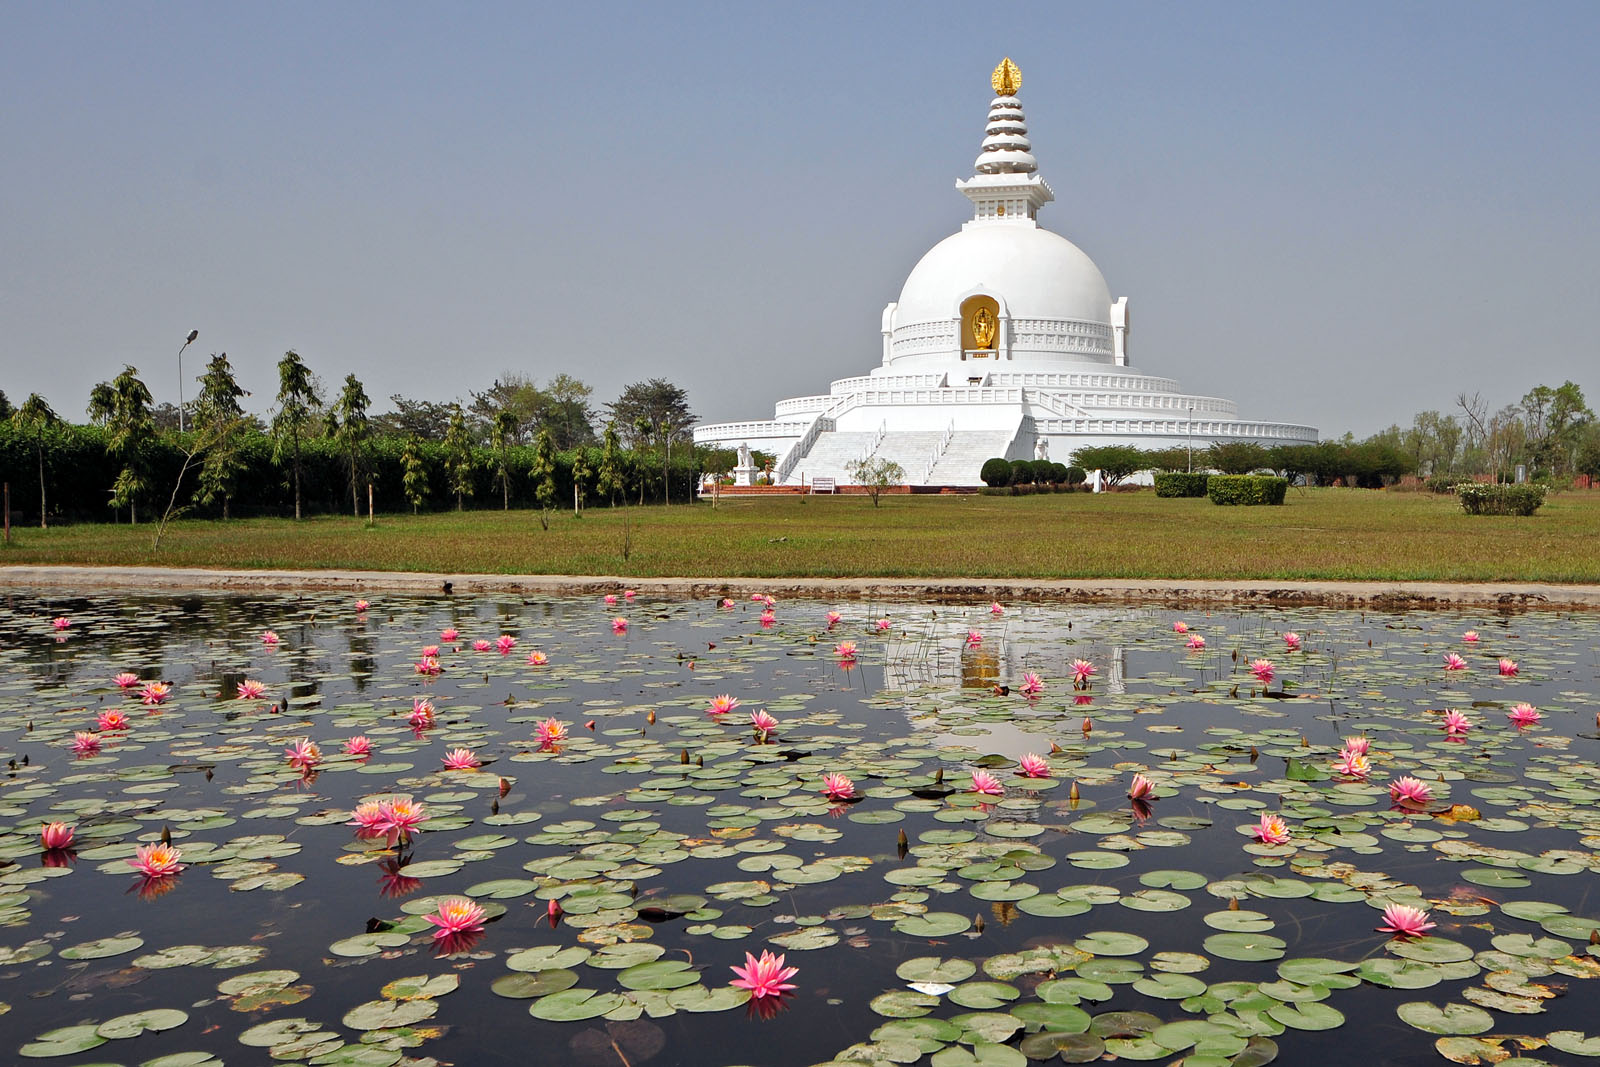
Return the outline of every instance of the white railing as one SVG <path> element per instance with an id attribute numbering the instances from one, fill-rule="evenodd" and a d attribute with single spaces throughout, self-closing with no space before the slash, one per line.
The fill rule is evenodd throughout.
<path id="1" fill-rule="evenodd" d="M 821 433 L 831 431 L 835 428 L 835 421 L 828 416 L 819 414 L 796 442 L 784 455 L 775 469 L 773 483 L 779 485 L 785 484 L 797 464 L 809 451 Z"/>
<path id="2" fill-rule="evenodd" d="M 806 424 L 799 421 L 764 420 L 756 421 L 708 424 L 695 427 L 694 437 L 695 443 L 736 440 L 750 438 L 790 437 L 803 432 Z"/>
<path id="3" fill-rule="evenodd" d="M 863 464 L 870 460 L 883 442 L 887 428 L 885 419 L 879 426 L 861 453 L 860 460 Z"/>
<path id="4" fill-rule="evenodd" d="M 1120 435 L 1165 436 L 1182 439 L 1187 436 L 1234 440 L 1263 439 L 1314 443 L 1318 440 L 1316 428 L 1302 425 L 1210 419 L 1068 418 L 1036 418 L 1040 432 L 1052 435 Z"/>

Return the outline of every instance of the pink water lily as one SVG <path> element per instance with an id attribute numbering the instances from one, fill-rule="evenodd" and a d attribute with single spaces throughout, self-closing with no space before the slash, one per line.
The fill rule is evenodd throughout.
<path id="1" fill-rule="evenodd" d="M 75 731 L 71 749 L 81 755 L 92 754 L 100 751 L 101 739 L 96 733 L 84 731 Z"/>
<path id="2" fill-rule="evenodd" d="M 502 634 L 494 641 L 495 649 L 502 655 L 508 655 L 517 644 L 517 639 L 513 636 L 509 634 Z"/>
<path id="3" fill-rule="evenodd" d="M 171 694 L 171 684 L 159 681 L 149 681 L 142 687 L 140 694 L 140 700 L 146 705 L 154 706 L 163 703 Z"/>
<path id="4" fill-rule="evenodd" d="M 1288 843 L 1290 839 L 1290 834 L 1286 823 L 1279 815 L 1263 812 L 1257 825 L 1251 831 L 1256 840 L 1264 844 L 1276 846 Z"/>
<path id="5" fill-rule="evenodd" d="M 1343 740 L 1342 747 L 1346 750 L 1356 754 L 1365 755 L 1369 752 L 1370 744 L 1370 739 L 1364 735 L 1354 735 Z"/>
<path id="6" fill-rule="evenodd" d="M 1471 723 L 1465 715 L 1457 710 L 1452 709 L 1446 711 L 1442 720 L 1442 727 L 1449 736 L 1457 736 L 1465 734 L 1471 729 Z"/>
<path id="7" fill-rule="evenodd" d="M 1081 659 L 1075 659 L 1071 664 L 1071 669 L 1073 673 L 1073 686 L 1080 687 L 1088 685 L 1092 676 L 1096 673 L 1096 667 L 1092 662 Z"/>
<path id="8" fill-rule="evenodd" d="M 1174 621 L 1172 624 L 1172 632 L 1179 634 L 1184 634 L 1188 632 L 1189 628 L 1186 623 L 1179 621 Z"/>
<path id="9" fill-rule="evenodd" d="M 1404 776 L 1389 782 L 1389 793 L 1392 801 L 1403 804 L 1422 805 L 1432 801 L 1432 790 L 1430 785 L 1414 777 Z"/>
<path id="10" fill-rule="evenodd" d="M 1437 925 L 1429 920 L 1429 911 L 1408 905 L 1392 904 L 1385 908 L 1383 914 L 1384 924 L 1376 930 L 1405 938 L 1426 936 L 1427 932 Z"/>
<path id="11" fill-rule="evenodd" d="M 725 597 L 720 602 L 719 607 L 723 609 L 731 609 L 735 606 L 735 602 L 730 598 Z"/>
<path id="12" fill-rule="evenodd" d="M 1206 642 L 1204 637 L 1196 633 L 1189 636 L 1186 646 L 1189 650 L 1194 651 L 1203 650 L 1206 646 Z"/>
<path id="13" fill-rule="evenodd" d="M 625 600 L 631 601 L 637 596 L 637 591 L 633 589 L 626 589 L 623 595 Z"/>
<path id="14" fill-rule="evenodd" d="M 1446 654 L 1444 662 L 1444 669 L 1451 671 L 1462 670 L 1467 669 L 1468 665 L 1467 661 L 1457 653 L 1452 652 Z"/>
<path id="15" fill-rule="evenodd" d="M 627 632 L 629 624 L 626 618 L 618 616 L 612 619 L 611 625 L 614 633 L 622 634 Z"/>
<path id="16" fill-rule="evenodd" d="M 1021 777 L 1032 778 L 1048 778 L 1051 774 L 1051 768 L 1047 759 L 1035 753 L 1027 753 L 1020 758 L 1018 773 Z"/>
<path id="17" fill-rule="evenodd" d="M 837 611 L 829 610 L 826 615 L 827 628 L 831 629 L 837 625 L 843 618 L 842 613 Z"/>
<path id="18" fill-rule="evenodd" d="M 279 635 L 275 632 L 271 630 L 267 630 L 260 635 L 260 639 L 263 644 L 269 646 L 274 646 L 280 643 Z"/>
<path id="19" fill-rule="evenodd" d="M 351 813 L 350 825 L 356 826 L 360 834 L 375 834 L 383 832 L 386 826 L 386 815 L 382 801 L 370 800 L 358 804 Z"/>
<path id="20" fill-rule="evenodd" d="M 119 710 L 104 710 L 99 714 L 97 722 L 97 729 L 102 732 L 113 731 L 127 731 L 130 727 L 130 722 L 126 714 Z"/>
<path id="21" fill-rule="evenodd" d="M 1477 643 L 1480 639 L 1479 633 L 1475 630 L 1466 630 L 1462 636 L 1462 640 L 1467 643 Z"/>
<path id="22" fill-rule="evenodd" d="M 738 976 L 729 985 L 750 991 L 752 999 L 775 998 L 797 987 L 787 981 L 797 973 L 798 968 L 785 966 L 785 956 L 781 954 L 774 956 L 770 951 L 764 950 L 759 959 L 746 951 L 746 964 L 742 968 L 736 965 L 729 967 Z"/>
<path id="23" fill-rule="evenodd" d="M 363 613 L 368 611 L 370 606 L 369 602 L 364 599 L 359 599 L 354 602 L 354 610 L 358 613 Z"/>
<path id="24" fill-rule="evenodd" d="M 1333 766 L 1334 773 L 1364 781 L 1370 774 L 1371 770 L 1370 760 L 1365 754 L 1342 748 Z"/>
<path id="25" fill-rule="evenodd" d="M 1293 652 L 1301 650 L 1302 646 L 1301 636 L 1295 632 L 1285 632 L 1282 636 L 1287 651 Z"/>
<path id="26" fill-rule="evenodd" d="M 777 602 L 776 598 L 769 594 L 760 596 L 761 601 L 765 604 L 768 609 L 774 608 Z"/>
<path id="27" fill-rule="evenodd" d="M 609 593 L 604 595 L 603 600 L 606 605 L 613 606 L 618 603 L 618 598 L 616 594 Z"/>
<path id="28" fill-rule="evenodd" d="M 342 748 L 344 754 L 364 759 L 372 754 L 372 748 L 370 740 L 366 735 L 354 735 L 344 742 Z"/>
<path id="29" fill-rule="evenodd" d="M 471 750 L 465 747 L 457 747 L 447 751 L 442 758 L 443 768 L 447 770 L 472 770 L 482 766 L 481 762 Z"/>
<path id="30" fill-rule="evenodd" d="M 996 602 L 990 605 L 989 611 L 992 616 L 998 617 L 1004 614 L 1004 608 L 1000 603 Z"/>
<path id="31" fill-rule="evenodd" d="M 965 642 L 967 648 L 977 648 L 981 646 L 984 637 L 980 631 L 974 629 L 968 631 Z"/>
<path id="32" fill-rule="evenodd" d="M 770 608 L 763 611 L 759 618 L 760 625 L 764 628 L 771 628 L 775 623 L 776 619 L 775 612 Z"/>
<path id="33" fill-rule="evenodd" d="M 450 898 L 440 902 L 437 911 L 423 916 L 424 920 L 437 927 L 432 936 L 435 941 L 457 935 L 482 931 L 487 912 L 479 905 L 463 898 Z"/>
<path id="34" fill-rule="evenodd" d="M 536 725 L 535 732 L 536 738 L 542 746 L 550 747 L 565 742 L 568 738 L 568 731 L 565 723 L 553 718 L 547 718 Z"/>
<path id="35" fill-rule="evenodd" d="M 855 641 L 841 641 L 835 647 L 835 653 L 840 659 L 847 660 L 853 660 L 857 654 L 857 647 Z"/>
<path id="36" fill-rule="evenodd" d="M 984 770 L 972 771 L 971 786 L 972 791 L 978 793 L 986 795 L 999 796 L 1004 794 L 1004 786 L 995 776 Z"/>
<path id="37" fill-rule="evenodd" d="M 547 654 L 539 650 L 535 650 L 530 652 L 527 658 L 527 664 L 534 666 L 542 666 L 548 664 L 548 659 Z"/>
<path id="38" fill-rule="evenodd" d="M 291 766 L 307 771 L 323 759 L 320 750 L 316 743 L 306 738 L 301 738 L 285 750 L 285 756 Z"/>
<path id="39" fill-rule="evenodd" d="M 473 641 L 471 646 L 474 652 L 488 652 L 493 646 L 489 640 L 480 638 Z"/>
<path id="40" fill-rule="evenodd" d="M 172 845 L 164 843 L 154 843 L 138 846 L 134 857 L 125 861 L 146 877 L 151 879 L 164 878 L 179 873 L 184 869 L 184 865 L 180 863 L 181 851 Z"/>
<path id="41" fill-rule="evenodd" d="M 779 724 L 777 719 L 764 710 L 756 710 L 751 713 L 750 722 L 754 730 L 761 734 L 765 735 L 770 733 L 777 728 Z"/>
<path id="42" fill-rule="evenodd" d="M 423 656 L 415 665 L 415 672 L 425 676 L 435 676 L 441 673 L 443 669 L 437 657 Z"/>
<path id="43" fill-rule="evenodd" d="M 1498 669 L 1500 676 L 1507 677 L 1512 677 L 1517 675 L 1519 671 L 1519 666 L 1516 661 L 1506 658 L 1501 658 L 1498 662 Z"/>
<path id="44" fill-rule="evenodd" d="M 413 707 L 408 717 L 408 724 L 415 729 L 423 729 L 430 728 L 435 724 L 436 714 L 434 706 L 427 697 L 413 697 Z"/>
<path id="45" fill-rule="evenodd" d="M 713 697 L 707 708 L 707 713 L 715 715 L 724 714 L 736 709 L 740 704 L 740 700 L 728 694 L 724 694 Z"/>
<path id="46" fill-rule="evenodd" d="M 1533 705 L 1526 703 L 1519 703 L 1512 708 L 1508 714 L 1509 721 L 1517 727 L 1521 728 L 1539 723 L 1542 719 L 1542 715 Z"/>
<path id="47" fill-rule="evenodd" d="M 421 651 L 421 657 L 427 657 L 438 658 L 441 653 L 441 646 L 437 644 L 424 645 Z"/>
<path id="48" fill-rule="evenodd" d="M 121 689 L 125 690 L 136 687 L 140 684 L 141 680 L 140 676 L 132 672 L 122 672 L 113 677 L 113 682 Z"/>
<path id="49" fill-rule="evenodd" d="M 1155 787 L 1145 776 L 1137 772 L 1133 777 L 1127 794 L 1129 798 L 1138 801 L 1149 801 L 1155 799 Z"/>
<path id="50" fill-rule="evenodd" d="M 446 643 L 453 643 L 457 641 L 460 635 L 458 630 L 454 626 L 449 626 L 440 631 L 440 640 Z"/>
<path id="51" fill-rule="evenodd" d="M 1269 659 L 1259 658 L 1251 661 L 1249 668 L 1250 672 L 1256 679 L 1264 684 L 1270 683 L 1275 676 L 1276 664 Z"/>
<path id="52" fill-rule="evenodd" d="M 379 819 L 376 829 L 402 839 L 409 839 L 410 834 L 419 831 L 422 823 L 428 818 L 424 806 L 409 796 L 397 796 L 379 800 Z"/>
<path id="53" fill-rule="evenodd" d="M 876 625 L 877 631 L 881 632 L 888 631 L 891 627 L 891 620 L 885 617 L 877 620 Z"/>
<path id="54" fill-rule="evenodd" d="M 71 846 L 75 835 L 75 827 L 59 821 L 52 821 L 42 825 L 40 832 L 40 845 L 47 850 L 56 850 L 65 849 Z"/>
<path id="55" fill-rule="evenodd" d="M 1044 683 L 1038 674 L 1031 672 L 1025 672 L 1022 677 L 1022 682 L 1018 690 L 1029 697 L 1037 696 L 1044 691 Z"/>
<path id="56" fill-rule="evenodd" d="M 829 799 L 839 801 L 854 799 L 856 795 L 854 783 L 848 776 L 837 772 L 830 772 L 824 775 L 822 785 L 822 791 Z"/>
<path id="57" fill-rule="evenodd" d="M 258 699 L 264 696 L 266 689 L 265 683 L 258 680 L 246 679 L 236 685 L 237 699 L 246 700 Z"/>
<path id="58" fill-rule="evenodd" d="M 52 619 L 52 626 L 57 631 L 63 631 L 69 628 L 71 624 L 69 618 L 63 616 Z"/>

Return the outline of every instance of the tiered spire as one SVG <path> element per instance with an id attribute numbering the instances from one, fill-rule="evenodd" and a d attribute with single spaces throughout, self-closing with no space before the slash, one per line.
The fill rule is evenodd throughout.
<path id="1" fill-rule="evenodd" d="M 957 187 L 974 203 L 974 221 L 1032 221 L 1039 206 L 1054 199 L 1050 187 L 1038 175 L 1038 164 L 1032 153 L 1023 108 L 1016 96 L 1022 81 L 1021 72 L 1008 56 L 995 69 L 990 79 L 996 95 L 991 104 L 985 134 L 972 178 L 957 182 Z"/>

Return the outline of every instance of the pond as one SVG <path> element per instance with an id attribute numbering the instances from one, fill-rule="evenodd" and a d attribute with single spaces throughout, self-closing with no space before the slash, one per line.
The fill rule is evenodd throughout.
<path id="1" fill-rule="evenodd" d="M 68 597 L 12 591 L 1 608 L 0 759 L 0 1056 L 73 1065 L 394 1064 L 929 1064 L 950 1067 L 1123 1059 L 1204 1067 L 1265 1064 L 1577 1063 L 1600 1054 L 1600 810 L 1600 616 L 1259 611 L 894 603 L 383 597 L 364 607 L 343 596 Z M 738 987 L 732 967 L 775 953 L 794 974 Z"/>

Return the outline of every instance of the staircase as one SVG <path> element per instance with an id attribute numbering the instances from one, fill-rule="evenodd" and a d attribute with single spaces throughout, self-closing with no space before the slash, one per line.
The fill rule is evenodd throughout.
<path id="1" fill-rule="evenodd" d="M 831 431 L 820 434 L 807 453 L 796 462 L 784 484 L 799 485 L 803 476 L 807 485 L 817 477 L 833 477 L 839 485 L 850 484 L 855 480 L 848 470 L 848 465 L 859 459 L 876 435 L 876 431 L 856 432 Z"/>
<path id="2" fill-rule="evenodd" d="M 983 485 L 979 472 L 984 462 L 990 458 L 1003 457 L 1015 431 L 957 431 L 952 436 L 943 454 L 928 476 L 926 484 L 954 486 L 976 486 Z"/>

